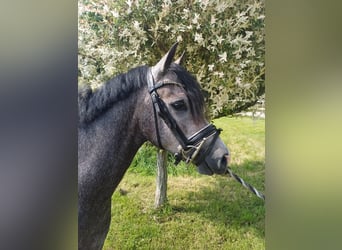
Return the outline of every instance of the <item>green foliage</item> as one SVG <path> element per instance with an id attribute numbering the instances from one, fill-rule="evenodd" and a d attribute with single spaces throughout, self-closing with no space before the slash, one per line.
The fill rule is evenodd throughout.
<path id="1" fill-rule="evenodd" d="M 138 173 L 145 176 L 155 176 L 156 174 L 157 149 L 149 143 L 145 143 L 139 150 L 136 155 L 131 164 L 128 172 L 134 173 Z M 173 176 L 181 176 L 186 175 L 197 176 L 199 175 L 194 167 L 190 165 L 186 165 L 184 162 L 180 162 L 176 167 L 174 164 L 174 157 L 168 153 L 167 169 L 168 175 Z"/>
<path id="2" fill-rule="evenodd" d="M 81 84 L 88 83 L 95 87 L 118 73 L 122 73 L 133 67 L 145 64 L 154 65 L 175 41 L 180 41 L 180 51 L 186 51 L 186 68 L 196 76 L 203 88 L 207 92 L 206 100 L 209 105 L 211 116 L 216 117 L 239 112 L 256 103 L 258 99 L 262 98 L 265 90 L 264 83 L 265 66 L 264 61 L 265 46 L 264 41 L 264 0 L 217 0 L 191 1 L 187 0 L 175 1 L 165 0 L 161 1 L 149 0 L 120 0 L 116 1 L 102 0 L 79 0 L 79 80 Z"/>

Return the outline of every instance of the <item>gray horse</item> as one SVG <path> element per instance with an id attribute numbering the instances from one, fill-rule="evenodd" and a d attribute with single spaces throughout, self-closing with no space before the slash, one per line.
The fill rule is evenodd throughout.
<path id="1" fill-rule="evenodd" d="M 109 229 L 111 216 L 111 198 L 114 191 L 121 180 L 140 146 L 147 141 L 174 154 L 177 161 L 193 162 L 197 166 L 200 173 L 209 175 L 216 174 L 225 174 L 229 156 L 228 150 L 219 137 L 220 130 L 206 120 L 204 114 L 204 101 L 198 81 L 181 66 L 182 57 L 172 62 L 178 45 L 174 44 L 167 54 L 153 67 L 141 66 L 113 78 L 96 91 L 86 88 L 80 89 L 78 97 L 79 106 L 78 159 L 78 221 L 79 249 L 101 249 Z"/>

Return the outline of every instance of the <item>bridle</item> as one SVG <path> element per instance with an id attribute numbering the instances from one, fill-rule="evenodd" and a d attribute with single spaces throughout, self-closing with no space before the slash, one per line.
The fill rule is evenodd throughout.
<path id="1" fill-rule="evenodd" d="M 150 70 L 147 78 L 148 86 L 148 90 L 150 94 L 152 101 L 155 120 L 155 124 L 158 146 L 163 149 L 160 137 L 158 122 L 158 118 L 157 114 L 159 115 L 169 128 L 180 144 L 178 147 L 178 151 L 175 155 L 175 162 L 176 166 L 182 159 L 187 163 L 193 162 L 197 165 L 201 164 L 205 158 L 211 151 L 219 135 L 222 130 L 216 128 L 213 124 L 209 124 L 192 135 L 188 139 L 185 135 L 169 111 L 164 101 L 160 97 L 157 91 L 157 89 L 161 88 L 168 85 L 174 85 L 184 89 L 183 85 L 179 83 L 171 81 L 160 81 L 155 84 L 154 78 Z M 203 149 L 203 145 L 210 139 L 212 140 L 207 147 Z"/>

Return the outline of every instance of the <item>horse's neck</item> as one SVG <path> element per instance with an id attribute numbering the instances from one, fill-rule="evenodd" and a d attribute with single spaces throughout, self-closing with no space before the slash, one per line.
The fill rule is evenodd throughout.
<path id="1" fill-rule="evenodd" d="M 79 137 L 84 141 L 80 141 L 79 160 L 81 165 L 79 171 L 79 178 L 83 179 L 94 178 L 91 182 L 96 186 L 94 192 L 104 192 L 110 195 L 119 183 L 137 151 L 145 140 L 139 130 L 139 123 L 136 111 L 139 100 L 136 92 L 130 97 L 117 103 L 104 114 L 96 119 L 88 129 L 80 132 L 84 134 Z"/>
<path id="2" fill-rule="evenodd" d="M 78 189 L 79 219 L 79 246 L 87 249 L 92 248 L 101 249 L 109 227 L 111 199 L 113 192 L 121 180 L 135 154 L 140 146 L 144 142 L 144 138 L 139 128 L 139 112 L 143 106 L 141 102 L 142 97 L 135 92 L 129 97 L 117 103 L 91 123 L 88 127 L 79 130 L 79 154 Z"/>
<path id="3" fill-rule="evenodd" d="M 128 167 L 131 161 L 139 148 L 143 144 L 143 139 L 140 134 L 139 131 L 138 121 L 134 115 L 135 107 L 137 105 L 131 103 L 128 99 L 115 105 L 108 115 L 110 116 L 110 118 L 104 129 L 109 137 L 112 137 L 112 140 L 108 140 L 106 148 L 108 147 L 109 153 L 115 157 L 113 164 L 115 168 L 119 169 Z"/>

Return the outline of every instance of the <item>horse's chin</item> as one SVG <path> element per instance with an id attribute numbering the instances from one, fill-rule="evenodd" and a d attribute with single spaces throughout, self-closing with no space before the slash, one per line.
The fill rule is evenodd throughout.
<path id="1" fill-rule="evenodd" d="M 198 166 L 197 164 L 198 170 L 198 172 L 201 174 L 207 175 L 211 175 L 215 174 L 222 175 L 226 174 L 228 162 L 229 162 L 229 158 L 228 154 L 226 155 L 224 155 L 220 160 L 216 161 L 210 158 L 206 157 L 204 161 L 202 161 Z"/>
<path id="2" fill-rule="evenodd" d="M 205 175 L 213 175 L 214 173 L 213 171 L 206 162 L 207 161 L 203 161 L 200 165 L 197 166 L 198 170 L 199 173 Z"/>

